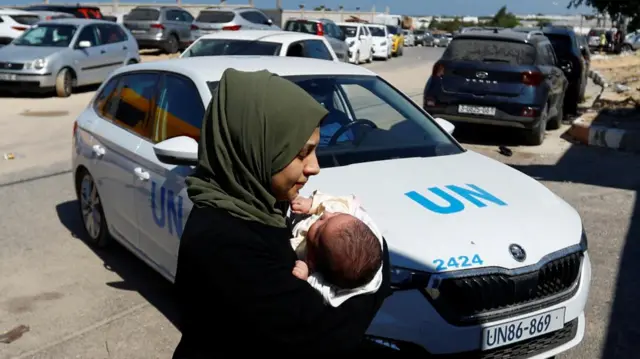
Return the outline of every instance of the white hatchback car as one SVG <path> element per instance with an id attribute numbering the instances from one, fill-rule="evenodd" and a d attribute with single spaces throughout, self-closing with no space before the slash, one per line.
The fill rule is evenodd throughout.
<path id="1" fill-rule="evenodd" d="M 389 32 L 385 25 L 373 24 L 367 24 L 367 27 L 370 32 L 372 36 L 373 48 L 373 58 L 387 60 L 392 57 L 392 37 Z"/>
<path id="2" fill-rule="evenodd" d="M 451 137 L 452 124 L 429 116 L 418 104 L 368 69 L 354 65 L 313 59 L 296 59 L 272 56 L 220 56 L 214 61 L 204 57 L 142 63 L 115 69 L 74 124 L 72 153 L 73 179 L 89 243 L 103 247 L 114 238 L 169 280 L 174 279 L 180 238 L 192 205 L 186 193 L 185 177 L 193 172 L 198 156 L 198 142 L 203 115 L 224 70 L 231 67 L 246 71 L 268 70 L 299 84 L 330 111 L 321 125 L 321 143 L 316 153 L 323 171 L 306 185 L 303 196 L 316 189 L 335 194 L 356 194 L 379 226 L 389 245 L 394 293 L 387 299 L 368 330 L 370 338 L 402 351 L 418 350 L 434 354 L 462 353 L 484 358 L 520 357 L 548 358 L 576 346 L 583 338 L 585 330 L 584 310 L 590 288 L 591 268 L 581 217 L 573 208 L 539 182 L 499 162 L 465 149 Z"/>
<path id="3" fill-rule="evenodd" d="M 243 30 L 241 31 L 220 31 L 201 36 L 180 55 L 181 58 L 189 57 L 231 55 L 287 56 L 292 57 L 306 57 L 341 62 L 325 37 L 311 34 L 279 30 Z"/>
<path id="4" fill-rule="evenodd" d="M 373 38 L 367 26 L 362 23 L 353 23 L 345 22 L 343 23 L 336 23 L 345 34 L 346 38 L 345 41 L 349 47 L 349 63 L 359 64 L 363 62 L 372 63 L 373 55 Z"/>

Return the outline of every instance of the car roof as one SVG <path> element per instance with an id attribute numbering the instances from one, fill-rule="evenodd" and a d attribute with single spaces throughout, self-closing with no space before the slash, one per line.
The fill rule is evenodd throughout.
<path id="1" fill-rule="evenodd" d="M 527 43 L 537 43 L 541 41 L 548 41 L 538 29 L 533 29 L 529 32 L 515 31 L 511 29 L 497 29 L 493 30 L 477 30 L 460 33 L 453 38 L 455 39 L 475 39 L 498 40 Z"/>
<path id="2" fill-rule="evenodd" d="M 73 18 L 60 18 L 41 21 L 37 24 L 62 24 L 79 25 L 79 26 L 91 24 L 106 24 L 119 25 L 116 23 L 111 21 L 99 19 L 79 18 L 71 17 Z"/>
<path id="3" fill-rule="evenodd" d="M 208 12 L 221 11 L 228 12 L 241 11 L 250 10 L 254 10 L 259 11 L 259 9 L 251 7 L 245 6 L 237 6 L 233 7 L 229 6 L 223 6 L 219 7 L 208 7 L 201 10 L 202 13 L 204 11 Z"/>
<path id="4" fill-rule="evenodd" d="M 158 10 L 165 9 L 178 9 L 182 10 L 182 8 L 178 6 L 172 5 L 138 5 L 133 8 L 132 11 L 136 9 L 154 9 Z"/>
<path id="5" fill-rule="evenodd" d="M 381 24 L 369 23 L 365 23 L 364 25 L 371 27 L 387 28 L 386 27 L 386 25 Z"/>
<path id="6" fill-rule="evenodd" d="M 28 14 L 32 15 L 36 15 L 34 13 L 29 11 L 17 9 L 3 8 L 1 8 L 0 11 L 0 15 L 26 15 Z"/>
<path id="7" fill-rule="evenodd" d="M 339 26 L 361 26 L 368 25 L 364 23 L 352 22 L 336 22 L 335 24 Z"/>
<path id="8" fill-rule="evenodd" d="M 559 34 L 571 36 L 569 35 L 575 35 L 575 31 L 571 28 L 563 26 L 546 26 L 541 28 L 541 31 L 546 34 L 548 33 L 551 34 Z"/>
<path id="9" fill-rule="evenodd" d="M 94 5 L 82 5 L 78 3 L 77 5 L 59 4 L 35 4 L 26 6 L 25 8 L 49 8 L 54 9 L 52 8 L 65 9 L 76 9 L 80 8 L 85 9 L 98 9 L 99 11 L 99 7 Z"/>
<path id="10" fill-rule="evenodd" d="M 277 42 L 282 43 L 303 40 L 322 40 L 324 37 L 316 35 L 298 32 L 279 30 L 245 30 L 241 31 L 221 31 L 201 36 L 199 39 L 227 39 L 250 40 L 258 40 L 268 42 Z"/>
<path id="11" fill-rule="evenodd" d="M 311 58 L 272 56 L 257 56 L 241 55 L 239 56 L 215 56 L 215 61 L 209 56 L 180 58 L 165 60 L 145 62 L 124 66 L 113 71 L 113 75 L 135 71 L 167 71 L 182 74 L 203 81 L 219 81 L 224 71 L 228 68 L 234 68 L 241 71 L 254 71 L 267 70 L 282 76 L 329 75 L 345 75 L 378 76 L 373 72 L 363 67 L 351 64 Z"/>

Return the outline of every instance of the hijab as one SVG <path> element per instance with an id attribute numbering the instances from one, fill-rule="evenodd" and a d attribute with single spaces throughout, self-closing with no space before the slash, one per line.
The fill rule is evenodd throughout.
<path id="1" fill-rule="evenodd" d="M 265 225 L 282 228 L 286 227 L 285 215 L 271 192 L 271 177 L 287 166 L 299 153 L 323 118 L 327 115 L 327 110 L 296 84 L 266 70 L 247 72 L 229 68 L 224 72 L 203 120 L 199 144 L 198 165 L 194 174 L 186 179 L 188 196 L 197 207 L 208 206 L 226 210 L 233 216 L 246 220 L 259 222 Z"/>

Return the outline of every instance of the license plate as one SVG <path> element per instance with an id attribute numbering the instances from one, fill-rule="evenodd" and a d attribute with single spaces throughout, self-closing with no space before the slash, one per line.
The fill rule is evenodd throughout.
<path id="1" fill-rule="evenodd" d="M 458 112 L 460 113 L 469 114 L 482 115 L 491 116 L 495 116 L 496 110 L 494 107 L 475 106 L 469 105 L 459 105 Z"/>
<path id="2" fill-rule="evenodd" d="M 510 322 L 490 327 L 484 328 L 482 335 L 482 350 L 489 350 L 508 345 L 552 332 L 564 328 L 565 307 L 552 311 Z"/>
<path id="3" fill-rule="evenodd" d="M 14 81 L 17 79 L 17 75 L 13 74 L 0 74 L 0 80 L 7 81 Z"/>
<path id="4" fill-rule="evenodd" d="M 147 31 L 143 30 L 131 30 L 131 33 L 134 34 L 139 34 L 144 33 Z"/>

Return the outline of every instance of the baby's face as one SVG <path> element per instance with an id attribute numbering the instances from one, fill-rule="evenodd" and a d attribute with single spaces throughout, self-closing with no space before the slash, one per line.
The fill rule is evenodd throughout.
<path id="1" fill-rule="evenodd" d="M 335 239 L 337 236 L 333 233 L 338 229 L 352 221 L 357 221 L 357 219 L 349 214 L 341 213 L 335 213 L 325 212 L 316 222 L 311 225 L 307 233 L 307 246 L 308 250 L 307 255 L 307 260 L 311 268 L 313 266 L 314 254 L 314 249 L 318 244 L 320 240 L 325 241 Z"/>

